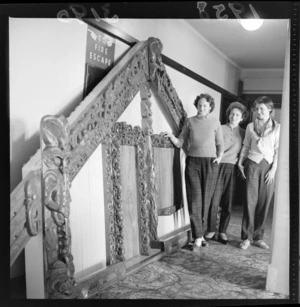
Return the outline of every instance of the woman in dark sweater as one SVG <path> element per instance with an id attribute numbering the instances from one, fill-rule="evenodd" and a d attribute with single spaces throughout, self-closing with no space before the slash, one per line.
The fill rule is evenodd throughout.
<path id="1" fill-rule="evenodd" d="M 199 252 L 202 245 L 208 245 L 203 237 L 204 233 L 203 225 L 206 221 L 209 207 L 216 183 L 218 170 L 218 165 L 222 157 L 224 144 L 221 125 L 218 119 L 209 114 L 214 110 L 215 104 L 214 100 L 209 94 L 201 94 L 195 98 L 194 104 L 198 111 L 197 115 L 187 119 L 180 134 L 177 139 L 172 133 L 165 132 L 163 136 L 169 137 L 171 141 L 176 147 L 181 148 L 185 142 L 188 146 L 188 151 L 186 159 L 185 178 L 188 206 L 190 218 L 192 235 L 195 240 L 192 251 Z"/>

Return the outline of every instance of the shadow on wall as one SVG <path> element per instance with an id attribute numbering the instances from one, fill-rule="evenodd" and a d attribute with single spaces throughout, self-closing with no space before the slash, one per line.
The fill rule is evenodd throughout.
<path id="1" fill-rule="evenodd" d="M 25 140 L 25 124 L 23 120 L 19 118 L 15 119 L 10 119 L 10 147 L 11 145 L 10 152 L 10 193 L 12 192 L 22 179 L 22 167 L 30 158 L 36 151 L 39 147 L 39 134 L 35 133 L 29 140 Z"/>
<path id="2" fill-rule="evenodd" d="M 26 125 L 26 121 L 29 122 L 29 119 L 15 118 L 11 118 L 10 121 L 10 194 L 22 180 L 22 169 L 23 165 L 27 163 L 40 147 L 40 135 L 39 130 L 35 133 L 29 138 L 26 138 L 26 133 L 27 129 Z M 67 118 L 75 108 L 82 100 L 82 88 L 81 92 L 68 103 L 62 103 L 62 105 L 66 104 L 62 109 L 55 114 L 43 114 L 46 115 L 63 115 Z M 39 127 L 40 121 L 36 124 Z"/>

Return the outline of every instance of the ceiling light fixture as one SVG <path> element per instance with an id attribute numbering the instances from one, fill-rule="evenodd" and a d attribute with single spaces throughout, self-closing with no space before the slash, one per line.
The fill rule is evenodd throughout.
<path id="1" fill-rule="evenodd" d="M 249 31 L 253 31 L 259 29 L 263 23 L 263 19 L 260 19 L 256 18 L 254 19 L 240 19 L 240 22 L 244 29 L 248 30 Z"/>

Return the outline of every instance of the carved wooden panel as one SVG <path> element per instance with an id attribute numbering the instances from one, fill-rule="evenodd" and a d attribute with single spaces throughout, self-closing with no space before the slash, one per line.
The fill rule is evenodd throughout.
<path id="1" fill-rule="evenodd" d="M 120 164 L 120 144 L 117 142 L 112 142 L 111 152 L 112 158 L 112 172 L 113 190 L 114 212 L 114 224 L 115 228 L 114 231 L 116 246 L 116 261 L 123 261 L 125 253 L 124 240 L 124 230 L 125 232 L 123 220 L 124 220 L 123 214 L 122 191 L 121 175 Z"/>
<path id="2" fill-rule="evenodd" d="M 137 165 L 138 163 L 137 172 L 138 190 L 139 194 L 140 212 L 140 246 L 142 255 L 150 255 L 150 233 L 149 210 L 149 205 L 147 179 L 147 171 L 145 151 L 145 143 L 138 143 L 137 146 Z"/>
<path id="3" fill-rule="evenodd" d="M 146 161 L 145 148 L 146 137 L 141 128 L 137 126 L 133 128 L 129 125 L 123 122 L 117 122 L 112 128 L 110 133 L 106 135 L 105 139 L 103 140 L 105 157 L 104 165 L 106 170 L 106 190 L 105 194 L 107 231 L 108 242 L 107 246 L 107 250 L 110 260 L 109 265 L 124 260 L 124 255 L 133 256 L 137 251 L 139 245 L 141 254 L 148 255 L 150 251 L 150 222 L 149 218 L 150 214 L 150 205 L 149 195 L 146 182 L 148 177 Z M 124 213 L 127 224 L 131 218 L 135 224 L 135 230 L 138 226 L 137 232 L 133 232 L 131 236 L 140 235 L 139 243 L 135 242 L 137 246 L 133 246 L 134 238 L 129 238 L 129 233 L 126 237 L 119 235 L 119 241 L 123 243 L 120 245 L 123 257 L 118 256 L 117 238 L 118 234 L 124 233 Z M 131 146 L 135 148 L 128 162 L 124 156 L 120 160 L 120 145 L 124 153 L 126 147 Z M 129 208 L 124 208 L 124 203 L 120 205 L 123 200 L 123 194 L 127 202 L 130 201 L 127 194 L 131 188 L 138 194 L 131 199 L 137 201 L 133 204 L 125 203 Z M 136 182 L 129 182 L 128 177 L 129 176 L 126 170 L 125 163 L 134 163 L 137 171 L 130 174 Z M 127 240 L 127 245 L 130 250 L 126 252 L 126 246 L 123 239 Z M 119 171 L 121 162 L 123 171 Z M 137 219 L 133 216 L 137 210 Z M 112 153 L 115 146 L 115 155 Z M 120 227 L 121 220 L 122 218 L 122 227 Z M 113 195 L 118 195 L 118 197 L 113 197 Z M 114 164 L 114 156 L 116 161 Z"/>
<path id="4" fill-rule="evenodd" d="M 37 235 L 42 228 L 41 187 L 41 170 L 30 172 L 26 177 L 16 188 L 11 195 L 10 236 L 10 265 L 12 265 L 31 237 Z"/>
<path id="5" fill-rule="evenodd" d="M 151 102 L 150 98 L 151 96 L 150 87 L 149 83 L 144 83 L 140 90 L 141 100 L 142 129 L 145 135 L 145 144 L 144 148 L 146 172 L 147 193 L 148 203 L 149 224 L 150 238 L 152 240 L 157 240 L 157 226 L 158 222 L 157 205 L 158 200 L 157 189 L 157 184 L 155 176 L 155 167 L 153 158 L 153 154 L 152 141 L 151 136 L 153 132 L 152 127 L 152 119 Z"/>
<path id="6" fill-rule="evenodd" d="M 72 298 L 76 297 L 75 286 L 73 257 L 70 251 L 71 245 L 71 236 L 69 224 L 70 200 L 70 186 L 69 173 L 70 151 L 68 140 L 69 130 L 67 120 L 62 116 L 57 117 L 53 116 L 45 116 L 41 121 L 42 166 L 43 185 L 42 188 L 42 200 L 45 211 L 45 234 L 44 241 L 46 257 L 46 292 L 49 298 Z"/>
<path id="7" fill-rule="evenodd" d="M 116 252 L 115 254 L 116 249 L 115 230 L 115 221 L 114 206 L 113 191 L 114 187 L 112 178 L 113 178 L 112 153 L 112 145 L 108 143 L 109 144 L 103 145 L 103 170 L 105 170 L 104 179 L 105 186 L 104 187 L 105 217 L 106 239 L 107 263 L 108 265 L 113 264 L 117 262 L 116 257 Z"/>

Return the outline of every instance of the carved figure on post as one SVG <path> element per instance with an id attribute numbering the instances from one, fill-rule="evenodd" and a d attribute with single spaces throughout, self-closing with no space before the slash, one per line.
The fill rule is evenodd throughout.
<path id="1" fill-rule="evenodd" d="M 67 120 L 62 116 L 57 117 L 53 116 L 44 116 L 41 121 L 42 165 L 43 187 L 43 204 L 46 208 L 45 213 L 45 223 L 50 229 L 45 230 L 45 240 L 48 245 L 46 263 L 46 293 L 49 298 L 74 298 L 76 295 L 75 286 L 73 257 L 70 252 L 71 244 L 71 236 L 69 224 L 70 200 L 71 202 L 70 191 L 69 171 L 68 173 L 70 158 L 70 147 L 68 141 L 68 137 L 69 129 Z M 58 256 L 53 260 L 53 254 Z"/>

